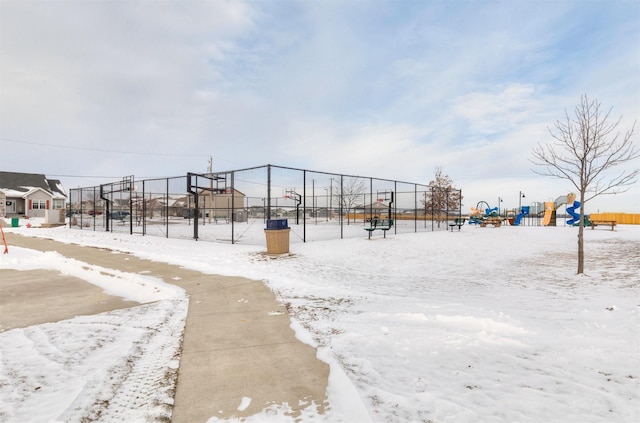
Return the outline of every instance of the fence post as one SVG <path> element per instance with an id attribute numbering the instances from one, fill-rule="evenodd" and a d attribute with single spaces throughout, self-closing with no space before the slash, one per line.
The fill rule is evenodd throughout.
<path id="1" fill-rule="evenodd" d="M 234 220 L 235 214 L 235 173 L 236 172 L 232 171 L 230 177 L 230 182 L 231 188 L 230 186 L 231 200 L 231 240 L 232 244 L 235 244 L 235 218 Z M 225 190 L 227 188 L 225 185 Z"/>
<path id="2" fill-rule="evenodd" d="M 267 215 L 266 219 L 268 220 L 271 219 L 271 164 L 267 165 Z"/>

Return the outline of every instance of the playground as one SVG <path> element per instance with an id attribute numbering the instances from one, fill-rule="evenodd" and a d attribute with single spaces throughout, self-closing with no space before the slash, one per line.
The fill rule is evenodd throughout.
<path id="1" fill-rule="evenodd" d="M 529 205 L 520 205 L 519 208 L 512 209 L 492 207 L 485 201 L 478 202 L 476 206 L 471 208 L 469 215 L 469 224 L 484 227 L 490 226 L 499 227 L 503 225 L 516 226 L 579 226 L 580 218 L 580 208 L 581 204 L 572 192 L 567 195 L 559 196 L 554 201 L 538 202 L 533 202 Z M 618 224 L 640 224 L 640 215 L 621 213 L 600 213 L 594 214 L 584 213 L 584 226 L 593 229 L 599 227 L 614 230 Z"/>

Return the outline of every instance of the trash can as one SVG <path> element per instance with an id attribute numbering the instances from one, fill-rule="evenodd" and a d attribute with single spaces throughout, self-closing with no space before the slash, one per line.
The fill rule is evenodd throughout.
<path id="1" fill-rule="evenodd" d="M 267 249 L 267 254 L 282 254 L 289 253 L 289 248 L 290 230 L 287 219 L 273 219 L 271 220 L 267 220 L 267 226 L 265 230 Z"/>
<path id="2" fill-rule="evenodd" d="M 19 218 L 14 217 L 14 218 L 11 219 L 12 227 L 15 228 L 19 227 Z"/>

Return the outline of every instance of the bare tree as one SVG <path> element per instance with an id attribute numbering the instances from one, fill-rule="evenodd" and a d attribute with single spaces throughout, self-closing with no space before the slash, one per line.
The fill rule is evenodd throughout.
<path id="1" fill-rule="evenodd" d="M 345 177 L 337 188 L 338 188 L 335 194 L 336 202 L 341 205 L 347 216 L 347 224 L 350 224 L 349 213 L 358 202 L 365 190 L 365 181 L 362 179 L 354 177 Z"/>
<path id="2" fill-rule="evenodd" d="M 442 221 L 443 214 L 450 210 L 460 210 L 462 197 L 461 191 L 453 187 L 453 180 L 447 175 L 443 174 L 442 166 L 435 169 L 435 179 L 429 182 L 430 191 L 424 193 L 425 198 L 421 201 L 425 209 L 425 215 L 431 214 L 436 217 L 439 228 Z"/>
<path id="3" fill-rule="evenodd" d="M 609 172 L 612 168 L 638 158 L 640 153 L 631 138 L 634 134 L 635 124 L 621 136 L 617 129 L 623 117 L 614 120 L 610 117 L 611 109 L 605 112 L 597 99 L 590 100 L 586 94 L 581 96 L 572 118 L 566 110 L 564 121 L 558 120 L 549 132 L 554 141 L 545 145 L 538 145 L 533 151 L 533 163 L 545 169 L 533 172 L 546 176 L 568 180 L 576 189 L 579 194 L 580 204 L 580 215 L 578 235 L 578 274 L 584 273 L 584 227 L 585 203 L 600 195 L 621 193 L 627 191 L 636 180 L 640 169 L 622 170 L 614 174 Z"/>

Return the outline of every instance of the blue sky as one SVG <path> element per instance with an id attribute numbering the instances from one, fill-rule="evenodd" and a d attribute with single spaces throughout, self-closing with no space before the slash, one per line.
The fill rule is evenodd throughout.
<path id="1" fill-rule="evenodd" d="M 0 0 L 0 141 L 2 170 L 43 173 L 61 179 L 67 188 L 101 183 L 132 174 L 139 178 L 183 175 L 187 172 L 205 172 L 210 155 L 217 171 L 269 164 L 428 183 L 439 165 L 464 192 L 466 209 L 483 199 L 493 204 L 500 195 L 513 207 L 521 190 L 532 200 L 547 201 L 573 190 L 566 182 L 541 177 L 531 172 L 531 149 L 538 143 L 551 141 L 547 128 L 574 108 L 583 93 L 597 99 L 617 117 L 623 115 L 620 129 L 627 130 L 640 115 L 640 2 L 619 0 L 555 1 L 397 1 L 382 0 L 336 1 L 28 1 Z M 636 185 L 627 194 L 594 199 L 587 211 L 640 211 L 640 189 Z"/>

